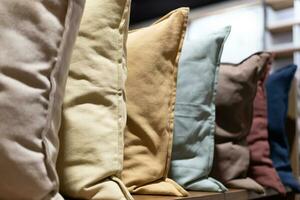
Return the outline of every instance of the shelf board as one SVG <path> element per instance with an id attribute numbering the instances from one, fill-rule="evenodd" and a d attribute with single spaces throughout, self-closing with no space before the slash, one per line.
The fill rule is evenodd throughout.
<path id="1" fill-rule="evenodd" d="M 187 197 L 164 196 L 142 195 L 134 195 L 134 200 L 250 200 L 263 199 L 267 197 L 268 197 L 268 199 L 272 198 L 277 199 L 282 199 L 282 197 L 279 193 L 272 189 L 265 189 L 266 193 L 264 194 L 258 194 L 254 192 L 248 191 L 241 189 L 230 189 L 229 191 L 224 193 L 206 192 L 197 192 L 189 191 L 189 196 Z M 296 194 L 292 193 L 292 192 L 290 188 L 286 187 L 287 195 L 286 200 L 287 199 L 295 199 L 293 198 L 287 198 L 288 197 L 292 197 Z"/>
<path id="2" fill-rule="evenodd" d="M 266 193 L 264 194 L 258 194 L 254 192 L 248 192 L 248 199 L 251 200 L 259 199 L 265 197 L 270 197 L 279 195 L 278 192 L 272 189 L 266 189 Z M 291 192 L 291 190 L 287 188 L 286 189 L 287 192 Z"/>
<path id="3" fill-rule="evenodd" d="M 274 10 L 279 10 L 291 7 L 293 6 L 293 0 L 267 0 L 265 1 L 267 5 L 271 6 Z"/>
<path id="4" fill-rule="evenodd" d="M 285 44 L 283 45 L 277 45 L 267 50 L 268 51 L 274 53 L 275 53 L 276 58 L 277 57 L 288 57 L 293 56 L 293 53 L 297 51 L 300 51 L 300 46 L 295 46 L 292 44 Z"/>
<path id="5" fill-rule="evenodd" d="M 279 196 L 279 194 L 275 191 L 271 189 L 267 189 L 265 194 L 258 194 L 254 192 L 249 192 L 245 190 L 239 189 L 230 189 L 229 191 L 224 193 L 204 192 L 189 192 L 189 196 L 187 197 L 182 197 L 166 196 L 162 196 L 142 195 L 134 195 L 134 199 L 137 200 L 230 200 L 246 200 L 251 199 L 249 200 L 259 199 L 267 197 Z M 292 191 L 288 190 L 286 190 L 290 193 Z"/>
<path id="6" fill-rule="evenodd" d="M 293 30 L 293 26 L 299 24 L 300 24 L 300 19 L 294 19 L 290 20 L 286 20 L 275 23 L 273 23 L 267 26 L 267 30 L 272 33 L 276 33 L 292 31 Z"/>
<path id="7" fill-rule="evenodd" d="M 189 192 L 189 196 L 187 197 L 183 197 L 167 196 L 163 196 L 145 195 L 134 195 L 134 200 L 205 200 L 219 200 L 224 198 L 224 194 L 222 193 L 213 193 L 205 192 Z"/>
<path id="8" fill-rule="evenodd" d="M 134 195 L 134 199 L 137 200 L 221 200 L 230 199 L 239 200 L 243 200 L 247 199 L 248 195 L 246 190 L 238 190 L 234 189 L 236 190 L 231 190 L 225 193 L 205 192 L 194 192 L 190 191 L 188 197 L 182 197 L 166 196 L 162 196 L 144 195 Z"/>

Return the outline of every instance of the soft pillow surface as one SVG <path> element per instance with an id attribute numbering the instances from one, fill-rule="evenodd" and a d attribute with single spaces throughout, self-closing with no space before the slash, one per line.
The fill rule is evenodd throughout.
<path id="1" fill-rule="evenodd" d="M 63 199 L 58 192 L 58 182 L 57 173 L 55 168 L 58 151 L 58 133 L 60 126 L 61 108 L 71 53 L 79 25 L 84 5 L 84 0 L 46 0 L 42 1 L 36 0 L 27 1 L 13 0 L 0 0 L 0 7 L 0 72 L 0 132 L 1 136 L 0 145 L 0 163 L 1 169 L 0 178 L 0 200 L 20 200 Z"/>
<path id="2" fill-rule="evenodd" d="M 268 140 L 268 131 L 267 108 L 267 103 L 265 85 L 265 81 L 268 75 L 268 70 L 263 77 L 258 82 L 257 92 L 254 100 L 253 115 L 253 121 L 250 133 L 247 137 L 247 141 L 249 146 L 250 152 L 250 164 L 248 172 L 249 177 L 253 178 L 256 181 L 263 186 L 267 188 L 271 188 L 277 190 L 280 194 L 285 194 L 285 190 L 284 186 L 283 186 L 270 158 L 270 148 Z"/>
<path id="3" fill-rule="evenodd" d="M 265 73 L 271 54 L 262 52 L 254 54 L 247 58 L 239 64 L 223 64 L 220 68 L 219 80 L 216 99 L 216 122 L 217 126 L 216 131 L 216 147 L 213 168 L 211 176 L 219 180 L 227 186 L 237 188 L 245 188 L 245 182 L 249 183 L 246 189 L 250 189 L 261 193 L 265 191 L 261 186 L 254 181 L 247 178 L 247 174 L 250 158 L 250 154 L 247 145 L 246 137 L 249 134 L 252 123 L 253 111 L 253 104 L 256 93 L 258 80 L 259 81 Z"/>
<path id="4" fill-rule="evenodd" d="M 120 176 L 123 165 L 123 151 L 124 147 L 123 140 L 126 121 L 126 110 L 124 94 L 124 90 L 127 70 L 126 65 L 126 43 L 129 17 L 130 1 L 124 0 L 87 0 L 79 33 L 75 46 L 69 73 L 64 101 L 63 121 L 60 133 L 61 149 L 57 166 L 61 183 L 60 188 L 63 195 L 72 199 L 117 200 L 133 199 L 121 181 Z"/>
<path id="5" fill-rule="evenodd" d="M 184 42 L 182 53 L 179 64 L 178 78 L 175 109 L 175 119 L 174 136 L 170 177 L 172 178 L 186 189 L 190 190 L 213 191 L 226 191 L 226 188 L 218 181 L 208 176 L 211 170 L 213 160 L 214 148 L 215 120 L 215 97 L 217 85 L 219 67 L 219 63 L 224 43 L 230 31 L 230 27 L 226 27 L 215 32 L 209 33 L 201 37 L 192 39 L 187 36 Z"/>
<path id="6" fill-rule="evenodd" d="M 269 140 L 271 152 L 271 158 L 283 184 L 291 188 L 296 192 L 300 192 L 300 185 L 297 179 L 293 176 L 291 167 L 288 140 L 285 125 L 285 121 L 287 116 L 288 104 L 288 96 L 292 81 L 296 72 L 297 66 L 292 64 L 282 68 L 276 71 L 270 75 L 266 82 L 267 95 L 268 111 L 268 118 Z"/>
<path id="7" fill-rule="evenodd" d="M 174 120 L 174 111 L 176 91 L 177 67 L 187 24 L 188 8 L 181 8 L 170 13 L 162 18 L 154 24 L 148 27 L 131 32 L 129 36 L 127 45 L 128 49 L 128 79 L 126 83 L 128 117 L 125 135 L 125 144 L 124 167 L 122 174 L 122 178 L 131 193 L 140 194 L 174 195 L 181 196 L 187 195 L 186 191 L 173 181 L 167 177 L 171 158 Z"/>

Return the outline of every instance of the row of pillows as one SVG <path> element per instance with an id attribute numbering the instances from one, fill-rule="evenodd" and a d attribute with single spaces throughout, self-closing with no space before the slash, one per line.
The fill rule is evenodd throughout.
<path id="1" fill-rule="evenodd" d="M 86 0 L 57 0 L 21 2 L 17 0 L 0 1 L 0 25 L 2 49 L 0 53 L 0 105 L 1 115 L 0 165 L 2 169 L 0 183 L 0 199 L 19 200 L 63 199 L 62 195 L 66 198 L 74 199 L 127 200 L 133 199 L 130 193 L 187 196 L 186 190 L 215 191 L 226 191 L 226 187 L 244 188 L 264 192 L 263 186 L 274 188 L 281 193 L 285 192 L 269 157 L 267 122 L 267 104 L 269 121 L 271 157 L 283 183 L 300 192 L 299 185 L 291 174 L 284 124 L 287 107 L 287 94 L 296 68 L 293 64 L 270 75 L 267 82 L 268 105 L 266 101 L 264 85 L 271 59 L 270 53 L 256 53 L 237 65 L 219 63 L 224 43 L 230 32 L 229 26 L 204 37 L 192 39 L 186 36 L 188 8 L 181 8 L 170 13 L 151 26 L 128 33 L 130 0 Z M 70 59 L 71 63 L 68 75 L 68 68 Z M 82 13 L 83 17 L 79 28 Z M 75 46 L 71 57 L 74 42 Z"/>

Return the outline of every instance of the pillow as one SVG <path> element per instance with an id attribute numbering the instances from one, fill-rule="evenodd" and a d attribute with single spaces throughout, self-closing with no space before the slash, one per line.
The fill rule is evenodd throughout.
<path id="1" fill-rule="evenodd" d="M 259 79 L 261 79 L 267 68 L 267 64 L 270 58 L 270 53 L 255 53 L 237 65 L 229 64 L 221 64 L 216 99 L 216 125 L 217 123 L 215 142 L 216 140 L 215 154 L 213 168 L 211 176 L 219 180 L 229 187 L 250 189 L 258 192 L 263 193 L 264 189 L 254 181 L 248 181 L 251 179 L 246 179 L 248 170 L 250 157 L 246 139 L 251 127 L 253 111 L 253 103 L 256 93 L 257 83 Z"/>
<path id="2" fill-rule="evenodd" d="M 176 183 L 167 177 L 170 163 L 172 147 L 174 111 L 176 91 L 177 67 L 187 24 L 188 8 L 181 8 L 170 13 L 162 18 L 151 26 L 131 32 L 128 39 L 128 79 L 126 83 L 128 116 L 127 125 L 125 134 L 124 167 L 122 174 L 123 179 L 130 192 L 137 194 L 148 194 L 186 196 L 187 192 Z"/>
<path id="3" fill-rule="evenodd" d="M 267 110 L 267 106 L 265 88 L 265 81 L 267 77 L 268 69 L 263 77 L 258 81 L 258 85 L 253 107 L 253 121 L 250 133 L 247 137 L 247 142 L 249 146 L 250 152 L 250 164 L 248 172 L 249 177 L 253 178 L 256 181 L 263 186 L 267 188 L 271 188 L 277 190 L 279 193 L 284 194 L 286 193 L 284 186 L 283 186 L 270 158 L 270 147 L 268 141 L 268 131 Z"/>
<path id="4" fill-rule="evenodd" d="M 58 132 L 60 125 L 61 106 L 73 44 L 75 40 L 85 0 L 73 0 L 67 1 L 49 0 L 39 1 L 1 0 L 0 5 L 0 44 L 1 48 L 0 55 L 0 113 L 0 131 L 1 135 L 0 146 L 0 165 L 2 170 L 0 174 L 0 199 L 5 200 L 15 199 L 30 200 L 53 199 L 63 199 L 58 193 L 58 180 L 55 165 L 58 152 Z"/>
<path id="5" fill-rule="evenodd" d="M 208 177 L 212 167 L 214 148 L 215 118 L 215 97 L 220 59 L 224 43 L 230 32 L 230 27 L 226 27 L 216 32 L 205 35 L 196 39 L 186 38 L 183 46 L 182 55 L 180 59 L 179 66 L 177 89 L 175 110 L 174 136 L 170 177 L 186 189 L 190 190 L 215 191 L 227 191 L 224 186 L 213 178 Z"/>
<path id="6" fill-rule="evenodd" d="M 117 200 L 132 199 L 124 184 L 119 179 L 122 168 L 124 144 L 123 146 L 124 129 L 126 122 L 126 110 L 124 98 L 124 85 L 126 77 L 126 43 L 130 4 L 130 0 L 87 0 L 86 6 L 74 51 L 69 74 L 64 102 L 63 121 L 60 133 L 61 145 L 61 150 L 58 162 L 58 169 L 61 182 L 60 188 L 63 195 L 70 198 L 83 199 L 93 199 Z"/>
<path id="7" fill-rule="evenodd" d="M 289 65 L 276 71 L 270 75 L 266 82 L 267 97 L 268 109 L 268 118 L 269 122 L 268 126 L 269 132 L 269 140 L 271 152 L 271 158 L 283 184 L 290 187 L 296 192 L 300 192 L 300 187 L 299 183 L 295 177 L 293 177 L 290 162 L 289 148 L 286 130 L 285 129 L 285 121 L 287 116 L 288 100 L 288 96 L 292 81 L 294 77 L 297 67 L 296 65 Z"/>

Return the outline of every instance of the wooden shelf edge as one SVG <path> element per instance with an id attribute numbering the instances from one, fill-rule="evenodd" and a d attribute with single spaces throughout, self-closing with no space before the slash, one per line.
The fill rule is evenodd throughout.
<path id="1" fill-rule="evenodd" d="M 293 0 L 267 0 L 265 1 L 267 5 L 271 7 L 275 10 L 279 10 L 291 7 L 293 6 Z"/>
<path id="2" fill-rule="evenodd" d="M 228 199 L 243 200 L 247 199 L 247 191 L 245 190 L 231 190 L 225 193 L 207 192 L 198 192 L 190 191 L 188 197 L 184 197 L 166 196 L 161 196 L 143 195 L 134 195 L 134 200 L 221 200 Z"/>
<path id="3" fill-rule="evenodd" d="M 282 46 L 284 47 L 272 48 L 268 49 L 267 51 L 274 53 L 276 57 L 286 57 L 293 56 L 293 53 L 297 51 L 300 51 L 300 46 Z"/>
<path id="4" fill-rule="evenodd" d="M 161 196 L 141 195 L 134 195 L 134 199 L 137 200 L 227 200 L 231 199 L 234 200 L 249 200 L 247 199 L 253 200 L 262 198 L 267 197 L 275 196 L 279 196 L 279 195 L 276 191 L 269 189 L 267 189 L 265 194 L 258 194 L 254 192 L 250 192 L 242 189 L 230 189 L 229 191 L 224 193 L 204 192 L 190 192 L 188 197 L 183 197 L 165 196 Z"/>
<path id="5" fill-rule="evenodd" d="M 300 24 L 300 19 L 294 19 L 292 20 L 285 20 L 281 22 L 276 23 L 268 25 L 267 28 L 268 31 L 272 33 L 276 33 L 283 32 L 292 31 L 293 27 L 294 26 Z"/>

